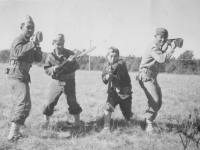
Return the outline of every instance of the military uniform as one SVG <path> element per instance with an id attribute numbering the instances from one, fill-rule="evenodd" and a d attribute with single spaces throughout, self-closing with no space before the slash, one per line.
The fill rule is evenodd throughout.
<path id="1" fill-rule="evenodd" d="M 145 52 L 143 56 L 142 55 L 142 60 L 139 69 L 139 83 L 144 91 L 146 96 L 148 100 L 148 107 L 145 113 L 145 118 L 151 122 L 156 118 L 158 112 L 161 107 L 162 103 L 162 94 L 161 89 L 157 81 L 157 77 L 159 70 L 159 64 L 162 63 L 163 63 L 170 58 L 174 51 L 173 49 L 170 49 L 164 52 L 162 51 L 162 47 L 157 44 L 153 41 L 154 42 L 150 43 Z M 163 32 L 168 35 L 168 32 L 164 29 L 160 28 L 162 29 L 157 29 L 158 34 L 161 32 Z"/>
<path id="2" fill-rule="evenodd" d="M 115 107 L 119 104 L 121 110 L 123 115 L 126 119 L 126 120 L 130 120 L 131 114 L 131 110 L 132 98 L 131 93 L 132 95 L 131 89 L 132 89 L 130 77 L 128 73 L 125 61 L 121 59 L 119 59 L 116 63 L 112 65 L 113 71 L 112 75 L 113 77 L 112 81 L 109 82 L 106 78 L 106 75 L 110 73 L 109 70 L 110 64 L 108 63 L 105 64 L 103 68 L 102 75 L 102 79 L 105 84 L 108 84 L 108 89 L 107 94 L 108 92 L 107 103 L 105 109 L 106 111 L 113 112 Z"/>
<path id="3" fill-rule="evenodd" d="M 69 104 L 69 109 L 68 109 L 70 114 L 76 115 L 82 112 L 82 108 L 80 106 L 77 102 L 76 98 L 75 83 L 75 71 L 79 69 L 79 65 L 77 61 L 76 61 L 69 65 L 67 69 L 57 78 L 56 76 L 56 72 L 54 70 L 54 66 L 58 65 L 64 61 L 64 60 L 69 58 L 70 55 L 74 55 L 74 52 L 71 51 L 66 49 L 63 49 L 62 55 L 59 58 L 56 54 L 55 51 L 48 55 L 48 56 L 45 62 L 44 68 L 46 73 L 47 74 L 53 78 L 52 82 L 50 86 L 47 103 L 45 105 L 43 110 L 43 114 L 47 116 L 51 116 L 52 115 L 54 111 L 54 107 L 55 107 L 61 94 L 64 93 L 67 100 L 68 106 Z"/>
<path id="4" fill-rule="evenodd" d="M 10 58 L 9 62 L 9 66 L 6 70 L 7 77 L 9 81 L 10 85 L 11 92 L 13 99 L 13 109 L 11 116 L 11 120 L 12 122 L 10 131 L 8 136 L 8 140 L 11 140 L 17 138 L 19 133 L 19 129 L 22 124 L 23 126 L 26 119 L 29 115 L 31 108 L 30 88 L 28 83 L 31 81 L 29 73 L 29 71 L 34 61 L 39 62 L 42 60 L 42 53 L 41 49 L 35 41 L 30 41 L 30 37 L 26 36 L 23 32 L 23 34 L 19 35 L 13 42 L 11 46 Z M 21 24 L 25 25 L 25 23 L 34 25 L 32 18 L 28 15 L 25 20 L 26 21 Z M 35 29 L 31 29 L 33 34 L 34 30 Z"/>
<path id="5" fill-rule="evenodd" d="M 13 42 L 11 48 L 10 59 L 9 63 L 10 67 L 6 69 L 7 78 L 10 80 L 12 93 L 15 100 L 16 105 L 15 106 L 14 112 L 12 115 L 12 121 L 15 122 L 19 123 L 20 125 L 24 125 L 25 119 L 28 117 L 31 107 L 30 91 L 28 83 L 31 81 L 29 73 L 30 68 L 32 65 L 33 61 L 40 62 L 42 59 L 42 52 L 40 47 L 37 47 L 33 41 L 29 41 L 24 35 L 19 35 Z"/>

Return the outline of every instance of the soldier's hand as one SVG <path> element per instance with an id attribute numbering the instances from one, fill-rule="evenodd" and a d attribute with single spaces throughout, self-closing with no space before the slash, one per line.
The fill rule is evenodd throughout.
<path id="1" fill-rule="evenodd" d="M 106 80 L 111 81 L 113 77 L 112 76 L 111 74 L 107 74 L 106 76 Z"/>
<path id="2" fill-rule="evenodd" d="M 176 48 L 176 44 L 174 39 L 171 43 L 171 48 L 174 49 Z"/>
<path id="3" fill-rule="evenodd" d="M 38 41 L 36 36 L 34 35 L 30 38 L 31 39 L 29 40 L 34 42 L 36 46 L 38 46 L 40 42 Z"/>
<path id="4" fill-rule="evenodd" d="M 72 63 L 76 60 L 76 56 L 74 55 L 70 55 L 70 58 L 69 56 L 68 61 L 70 61 Z"/>
<path id="5" fill-rule="evenodd" d="M 38 41 L 34 41 L 35 45 L 38 47 L 39 46 L 39 42 Z"/>
<path id="6" fill-rule="evenodd" d="M 112 73 L 113 71 L 113 67 L 110 65 L 108 68 L 109 72 Z"/>
<path id="7" fill-rule="evenodd" d="M 53 67 L 54 72 L 58 72 L 59 70 L 59 65 L 57 65 Z"/>
<path id="8" fill-rule="evenodd" d="M 168 49 L 168 45 L 170 44 L 166 43 L 165 43 L 162 48 L 163 53 L 164 52 Z"/>

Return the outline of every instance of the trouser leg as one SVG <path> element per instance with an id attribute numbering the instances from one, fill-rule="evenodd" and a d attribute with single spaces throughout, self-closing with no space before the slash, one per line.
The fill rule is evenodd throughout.
<path id="1" fill-rule="evenodd" d="M 12 116 L 11 118 L 12 122 L 16 122 L 17 124 L 24 125 L 24 123 L 26 119 L 29 115 L 31 109 L 31 105 L 30 90 L 28 83 L 26 82 L 15 80 L 16 81 L 11 81 L 11 93 L 13 97 L 13 109 Z"/>
<path id="2" fill-rule="evenodd" d="M 132 110 L 131 112 L 132 104 L 132 98 L 131 94 L 128 98 L 124 99 L 120 99 L 120 96 L 119 98 L 119 102 L 120 108 L 122 112 L 123 115 L 127 121 L 130 121 L 130 119 L 132 115 Z"/>
<path id="3" fill-rule="evenodd" d="M 80 115 L 77 114 L 80 114 L 82 111 L 82 109 L 78 103 L 76 99 L 76 94 L 75 83 L 75 79 L 73 80 L 66 80 L 66 85 L 62 88 L 67 100 L 67 102 L 69 106 L 69 108 L 68 109 L 70 114 L 75 115 L 76 118 L 80 118 Z M 77 115 L 79 116 L 76 116 Z"/>
<path id="4" fill-rule="evenodd" d="M 47 101 L 45 105 L 44 104 L 43 114 L 47 116 L 51 116 L 52 115 L 54 111 L 54 107 L 56 106 L 60 96 L 62 93 L 62 91 L 60 85 L 56 83 L 52 82 L 52 83 L 49 90 Z"/>
<path id="5" fill-rule="evenodd" d="M 143 82 L 140 81 L 140 84 L 143 89 L 148 100 L 148 108 L 145 113 L 145 118 L 151 121 L 153 121 L 156 117 L 158 112 L 161 107 L 162 103 L 162 95 L 161 90 L 156 80 L 155 81 L 151 81 Z"/>
<path id="6" fill-rule="evenodd" d="M 110 124 L 111 116 L 112 112 L 104 110 L 104 129 L 110 129 Z"/>
<path id="7" fill-rule="evenodd" d="M 110 129 L 110 125 L 111 115 L 113 111 L 114 113 L 114 110 L 118 103 L 117 98 L 117 93 L 115 91 L 111 91 L 113 92 L 108 93 L 107 101 L 104 109 L 104 129 Z"/>

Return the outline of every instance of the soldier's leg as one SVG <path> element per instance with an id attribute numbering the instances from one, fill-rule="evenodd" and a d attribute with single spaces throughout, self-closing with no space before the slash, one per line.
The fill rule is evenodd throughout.
<path id="1" fill-rule="evenodd" d="M 12 119 L 11 117 L 12 122 L 10 132 L 8 136 L 8 139 L 16 138 L 20 134 L 19 131 L 21 125 L 24 125 L 24 123 L 26 119 L 29 115 L 31 108 L 30 90 L 29 87 L 28 83 L 26 82 L 16 80 L 12 80 L 14 81 L 11 81 L 11 93 L 13 97 L 13 106 Z"/>
<path id="2" fill-rule="evenodd" d="M 127 98 L 125 99 L 121 99 L 119 96 L 119 102 L 120 108 L 122 112 L 123 115 L 127 121 L 130 121 L 130 119 L 132 115 L 132 110 L 131 112 L 132 104 L 132 96 L 131 95 Z"/>
<path id="3" fill-rule="evenodd" d="M 47 116 L 51 116 L 53 114 L 54 110 L 54 108 L 57 104 L 59 98 L 62 93 L 61 86 L 58 84 L 54 82 L 52 82 L 50 86 L 49 93 L 48 91 L 48 96 L 46 104 L 44 105 L 43 114 Z"/>
<path id="4" fill-rule="evenodd" d="M 158 109 L 159 111 L 162 105 L 162 92 L 160 87 L 158 83 L 157 82 L 158 86 L 158 90 L 159 100 L 159 107 Z"/>
<path id="5" fill-rule="evenodd" d="M 158 85 L 156 81 L 152 82 L 153 81 L 148 81 L 143 83 L 144 86 L 142 87 L 148 100 L 148 109 L 147 109 L 145 114 L 145 118 L 153 121 L 157 115 L 158 110 L 160 109 L 162 99 L 161 101 L 161 90 L 160 90 Z"/>
<path id="6" fill-rule="evenodd" d="M 66 97 L 67 101 L 67 102 L 69 106 L 68 111 L 69 109 L 69 113 L 73 115 L 75 120 L 74 125 L 75 126 L 79 126 L 80 124 L 80 114 L 82 111 L 82 109 L 78 103 L 76 99 L 76 92 L 75 83 L 75 79 L 73 80 L 71 79 L 66 81 L 66 85 L 63 87 L 63 91 Z"/>
<path id="7" fill-rule="evenodd" d="M 152 80 L 154 81 L 149 81 L 141 83 L 140 84 L 143 89 L 148 100 L 148 109 L 146 110 L 145 117 L 147 125 L 146 131 L 153 131 L 153 128 L 152 123 L 156 117 L 159 109 L 160 109 L 162 102 L 161 95 L 162 97 L 161 92 L 160 88 L 159 90 L 159 85 L 158 85 L 156 80 Z"/>
<path id="8" fill-rule="evenodd" d="M 114 90 L 113 92 L 108 93 L 108 96 L 105 108 L 104 109 L 104 129 L 106 130 L 110 130 L 110 125 L 111 115 L 115 108 L 118 103 L 117 98 L 117 94 Z"/>

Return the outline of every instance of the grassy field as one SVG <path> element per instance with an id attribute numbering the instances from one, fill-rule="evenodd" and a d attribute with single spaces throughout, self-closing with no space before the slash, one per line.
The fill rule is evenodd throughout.
<path id="1" fill-rule="evenodd" d="M 76 83 L 77 99 L 83 109 L 81 116 L 81 121 L 83 126 L 81 130 L 73 130 L 68 123 L 73 122 L 73 118 L 68 112 L 68 107 L 64 95 L 62 95 L 56 107 L 55 112 L 51 118 L 50 128 L 46 130 L 42 128 L 43 120 L 42 109 L 46 99 L 51 80 L 44 72 L 42 67 L 33 66 L 30 72 L 32 81 L 30 85 L 31 90 L 32 108 L 30 115 L 26 121 L 26 127 L 22 127 L 22 132 L 29 137 L 27 138 L 21 139 L 16 143 L 8 143 L 6 139 L 10 125 L 10 117 L 12 106 L 12 100 L 10 99 L 8 82 L 4 74 L 5 65 L 1 64 L 0 67 L 0 144 L 0 150 L 6 149 L 29 150 L 113 150 L 182 150 L 183 146 L 179 135 L 174 133 L 180 128 L 182 120 L 187 119 L 189 114 L 192 114 L 194 109 L 200 110 L 200 76 L 175 75 L 163 74 L 159 74 L 158 81 L 162 89 L 163 99 L 163 104 L 155 123 L 156 128 L 160 130 L 162 133 L 150 136 L 145 133 L 141 128 L 139 124 L 146 107 L 146 98 L 138 83 L 135 79 L 136 73 L 130 73 L 133 89 L 132 110 L 134 114 L 131 120 L 131 125 L 127 127 L 118 106 L 112 116 L 112 133 L 107 135 L 103 135 L 99 133 L 102 129 L 103 122 L 101 118 L 103 105 L 105 104 L 107 95 L 106 93 L 107 87 L 101 80 L 101 72 L 97 71 L 76 71 Z M 189 150 L 196 150 L 197 148 L 194 142 L 191 142 L 187 148 Z M 100 118 L 96 123 L 95 118 Z"/>

